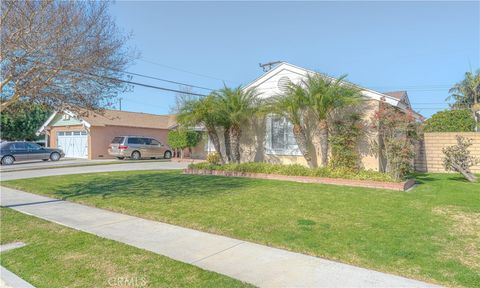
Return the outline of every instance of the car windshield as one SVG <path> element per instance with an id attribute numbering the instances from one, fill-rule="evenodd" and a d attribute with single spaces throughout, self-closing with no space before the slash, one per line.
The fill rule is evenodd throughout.
<path id="1" fill-rule="evenodd" d="M 115 137 L 112 141 L 111 143 L 114 144 L 121 144 L 123 141 L 123 137 Z"/>

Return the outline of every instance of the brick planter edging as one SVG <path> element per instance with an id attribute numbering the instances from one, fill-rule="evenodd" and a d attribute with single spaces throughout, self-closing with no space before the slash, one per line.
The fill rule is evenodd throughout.
<path id="1" fill-rule="evenodd" d="M 308 183 L 330 184 L 337 185 L 371 188 L 386 189 L 400 191 L 405 191 L 415 185 L 415 180 L 411 179 L 401 182 L 387 182 L 367 180 L 346 179 L 338 178 L 328 178 L 308 176 L 291 176 L 275 174 L 257 173 L 226 171 L 218 170 L 196 169 L 187 168 L 183 170 L 183 174 L 208 175 L 238 177 L 242 177 L 260 179 L 282 180 L 295 182 Z"/>

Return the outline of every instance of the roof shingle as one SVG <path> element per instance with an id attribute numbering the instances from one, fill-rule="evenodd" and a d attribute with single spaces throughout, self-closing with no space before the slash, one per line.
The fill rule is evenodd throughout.
<path id="1" fill-rule="evenodd" d="M 172 114 L 166 115 L 160 115 L 138 112 L 134 112 L 114 110 L 105 110 L 101 113 L 89 112 L 79 118 L 81 118 L 93 126 L 120 126 L 133 127 L 146 128 L 167 129 L 176 124 L 176 115 Z"/>

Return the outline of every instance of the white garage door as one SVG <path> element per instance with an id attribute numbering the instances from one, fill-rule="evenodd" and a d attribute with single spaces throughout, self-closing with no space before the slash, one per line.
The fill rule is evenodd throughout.
<path id="1" fill-rule="evenodd" d="M 65 157 L 78 158 L 88 158 L 88 137 L 86 131 L 63 131 L 57 133 L 57 147 L 63 150 L 65 154 Z"/>

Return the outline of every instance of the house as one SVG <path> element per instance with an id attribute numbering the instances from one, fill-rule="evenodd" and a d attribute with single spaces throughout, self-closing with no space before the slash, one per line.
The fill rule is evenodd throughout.
<path id="1" fill-rule="evenodd" d="M 170 128 L 176 126 L 176 119 L 175 115 L 158 115 L 143 113 L 112 110 L 104 110 L 103 114 L 89 112 L 82 116 L 77 115 L 69 111 L 57 112 L 53 113 L 37 132 L 37 134 L 45 134 L 46 147 L 55 147 L 63 149 L 67 157 L 92 159 L 115 158 L 108 155 L 107 149 L 113 138 L 117 136 L 130 135 L 148 136 L 156 139 L 163 143 L 167 142 L 167 135 Z"/>
<path id="2" fill-rule="evenodd" d="M 292 126 L 286 119 L 274 115 L 270 115 L 263 119 L 254 120 L 250 127 L 245 127 L 242 133 L 241 144 L 241 162 L 247 162 L 254 161 L 289 164 L 298 164 L 307 165 L 296 143 L 292 130 Z M 283 92 L 287 82 L 296 83 L 317 72 L 302 68 L 285 62 L 281 63 L 244 87 L 244 89 L 255 88 L 262 98 L 268 98 Z M 364 120 L 369 121 L 377 110 L 381 101 L 406 111 L 410 111 L 419 121 L 423 117 L 413 111 L 406 91 L 399 91 L 382 93 L 355 85 L 360 89 L 362 94 L 365 98 Z M 371 151 L 371 143 L 379 137 L 375 131 L 370 131 L 360 142 L 358 149 L 361 155 L 362 168 L 376 170 L 383 170 L 386 161 Z M 315 151 L 311 151 L 316 159 L 321 159 L 321 154 L 318 134 L 314 133 L 312 140 Z"/>

